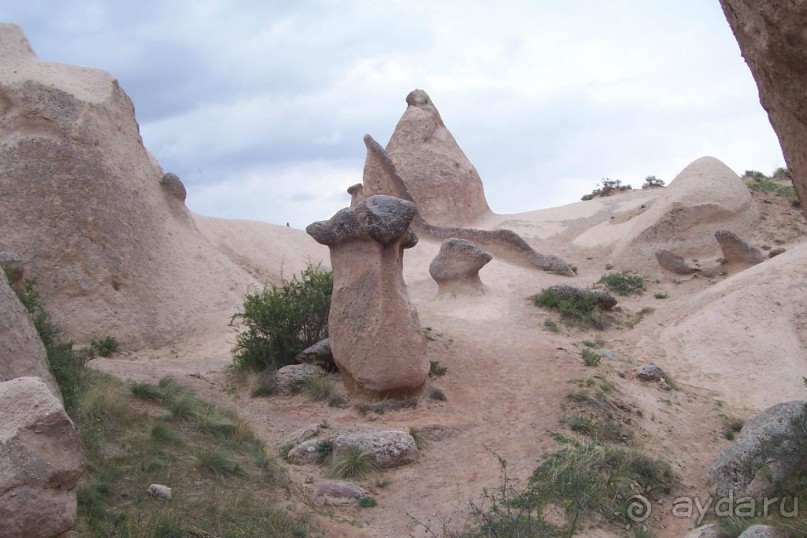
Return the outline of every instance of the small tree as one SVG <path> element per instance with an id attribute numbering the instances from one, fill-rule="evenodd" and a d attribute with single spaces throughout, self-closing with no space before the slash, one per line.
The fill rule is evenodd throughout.
<path id="1" fill-rule="evenodd" d="M 653 175 L 645 177 L 645 181 L 641 188 L 643 189 L 652 188 L 663 187 L 665 186 L 665 182 Z"/>
<path id="2" fill-rule="evenodd" d="M 321 271 L 310 265 L 301 273 L 299 280 L 296 276 L 281 286 L 268 286 L 255 293 L 246 293 L 243 304 L 243 309 L 232 317 L 230 323 L 236 330 L 236 344 L 233 350 L 236 366 L 253 370 L 261 370 L 267 367 L 277 368 L 292 363 L 299 352 L 328 336 L 328 321 L 333 283 L 332 273 Z"/>

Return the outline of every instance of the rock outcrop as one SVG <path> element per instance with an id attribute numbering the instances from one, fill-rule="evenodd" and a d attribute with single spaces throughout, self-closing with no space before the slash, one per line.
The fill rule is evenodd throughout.
<path id="1" fill-rule="evenodd" d="M 723 263 L 728 264 L 741 263 L 739 264 L 753 265 L 764 261 L 769 258 L 759 249 L 749 244 L 732 231 L 728 230 L 719 230 L 714 234 L 717 240 L 723 253 Z"/>
<path id="2" fill-rule="evenodd" d="M 329 338 L 325 338 L 302 351 L 295 357 L 295 361 L 302 364 L 310 364 L 315 365 L 327 371 L 331 372 L 337 370 L 334 360 Z"/>
<path id="3" fill-rule="evenodd" d="M 580 300 L 580 299 L 587 300 L 589 299 L 594 301 L 597 307 L 603 310 L 610 310 L 618 303 L 617 299 L 607 292 L 600 289 L 586 289 L 565 285 L 556 285 L 548 287 L 555 292 L 559 298 L 563 299 Z"/>
<path id="4" fill-rule="evenodd" d="M 333 441 L 333 452 L 335 456 L 347 449 L 353 447 L 368 455 L 374 466 L 379 469 L 389 469 L 412 463 L 418 459 L 419 453 L 415 442 L 411 435 L 402 431 L 381 431 L 379 432 L 339 435 Z"/>
<path id="5" fill-rule="evenodd" d="M 699 269 L 686 263 L 685 259 L 669 250 L 665 249 L 661 249 L 656 252 L 656 258 L 659 264 L 665 269 L 677 274 L 691 274 L 697 272 Z"/>
<path id="6" fill-rule="evenodd" d="M 735 441 L 724 450 L 709 470 L 707 476 L 717 494 L 723 497 L 731 492 L 736 498 L 746 495 L 763 496 L 772 493 L 769 489 L 769 480 L 777 481 L 790 476 L 797 476 L 807 474 L 807 401 L 793 401 L 774 405 L 746 422 Z"/>
<path id="7" fill-rule="evenodd" d="M 341 372 L 348 390 L 375 398 L 400 397 L 419 392 L 427 380 L 429 364 L 416 310 L 409 299 L 403 277 L 403 251 L 417 244 L 417 238 L 409 226 L 416 213 L 415 204 L 392 196 L 374 195 L 353 207 L 341 210 L 329 220 L 313 223 L 305 229 L 316 241 L 330 248 L 334 282 L 329 321 L 329 336 L 335 363 Z"/>
<path id="8" fill-rule="evenodd" d="M 21 258 L 17 253 L 4 251 L 5 252 L 0 252 L 0 266 L 6 274 L 9 283 L 12 287 L 21 283 L 24 278 L 24 267 Z"/>
<path id="9" fill-rule="evenodd" d="M 314 496 L 314 500 L 318 505 L 333 506 L 346 506 L 355 505 L 364 497 L 368 495 L 368 491 L 357 485 L 349 482 L 339 481 L 327 481 L 318 484 Z"/>
<path id="10" fill-rule="evenodd" d="M 8 381 L 21 377 L 36 377 L 41 379 L 48 387 L 57 399 L 61 399 L 61 393 L 53 377 L 48 368 L 45 349 L 25 309 L 7 283 L 5 278 L 0 273 L 0 382 Z"/>
<path id="11" fill-rule="evenodd" d="M 324 369 L 314 364 L 293 364 L 279 368 L 275 374 L 275 380 L 277 388 L 287 394 L 300 392 L 303 388 L 308 379 L 317 376 L 322 376 L 326 373 Z"/>
<path id="12" fill-rule="evenodd" d="M 446 127 L 438 111 L 425 91 L 416 88 L 406 96 L 407 108 L 397 125 L 386 149 L 418 207 L 422 217 L 433 225 L 459 227 L 467 225 L 491 213 L 486 200 L 481 178 Z"/>
<path id="13" fill-rule="evenodd" d="M 712 157 L 703 157 L 693 162 L 680 172 L 668 186 L 661 190 L 656 198 L 649 202 L 644 201 L 625 218 L 610 219 L 592 227 L 575 238 L 572 245 L 580 248 L 606 250 L 612 259 L 618 260 L 622 268 L 645 271 L 657 266 L 654 260 L 658 251 L 667 250 L 688 258 L 700 258 L 713 255 L 715 248 L 713 236 L 716 229 L 731 229 L 740 234 L 748 233 L 760 218 L 759 211 L 747 187 L 737 175 L 721 161 Z"/>
<path id="14" fill-rule="evenodd" d="M 748 0 L 720 0 L 724 12 L 757 85 L 761 102 L 778 137 L 803 211 L 807 214 L 807 94 L 803 91 L 807 84 L 807 34 L 804 30 L 807 25 L 807 11 L 801 1 L 791 0 L 778 0 L 763 2 Z"/>
<path id="15" fill-rule="evenodd" d="M 505 229 L 487 230 L 435 225 L 428 222 L 419 212 L 412 220 L 412 228 L 423 237 L 436 240 L 456 238 L 471 242 L 491 253 L 498 258 L 522 266 L 536 268 L 568 276 L 574 276 L 575 272 L 569 264 L 555 256 L 542 254 L 534 250 L 526 241 L 513 231 Z M 359 190 L 357 185 L 350 187 L 349 191 L 354 201 L 360 201 L 373 194 L 383 194 L 395 196 L 415 203 L 414 199 L 403 179 L 398 173 L 395 165 L 382 147 L 367 134 L 364 141 L 368 151 L 365 165 L 363 188 Z"/>
<path id="16" fill-rule="evenodd" d="M 27 274 L 36 277 L 43 304 L 70 337 L 82 342 L 100 334 L 114 335 L 124 348 L 157 346 L 184 333 L 222 321 L 240 305 L 244 291 L 254 280 L 200 234 L 182 200 L 184 188 L 176 176 L 164 173 L 142 143 L 132 103 L 115 78 L 103 71 L 39 61 L 18 26 L 0 23 L 0 228 L 3 232 L 3 248 L 20 254 Z M 176 274 L 195 276 L 178 279 Z"/>
<path id="17" fill-rule="evenodd" d="M 22 377 L 0 383 L 0 496 L 0 536 L 53 537 L 62 535 L 73 527 L 76 517 L 75 487 L 84 470 L 84 461 L 81 443 L 75 426 L 65 412 L 60 401 L 38 377 Z"/>
<path id="18" fill-rule="evenodd" d="M 455 238 L 450 238 L 443 242 L 439 253 L 430 264 L 429 273 L 438 284 L 438 295 L 449 294 L 477 294 L 484 293 L 485 287 L 480 278 L 478 272 L 492 259 L 491 255 L 481 250 L 470 242 Z"/>

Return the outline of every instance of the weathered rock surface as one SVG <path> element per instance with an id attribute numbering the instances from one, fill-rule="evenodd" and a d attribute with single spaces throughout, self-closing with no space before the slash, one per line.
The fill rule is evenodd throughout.
<path id="1" fill-rule="evenodd" d="M 27 274 L 35 276 L 44 305 L 70 337 L 80 342 L 100 334 L 114 335 L 124 348 L 156 346 L 206 324 L 216 323 L 240 306 L 245 288 L 255 281 L 199 233 L 187 208 L 175 198 L 181 195 L 180 183 L 172 181 L 162 186 L 163 171 L 143 146 L 131 101 L 114 78 L 103 71 L 39 61 L 18 26 L 0 23 L 0 198 L 3 202 L 0 217 L 4 248 L 20 254 Z M 195 275 L 190 278 L 179 278 L 175 275 Z"/>
<path id="2" fill-rule="evenodd" d="M 314 497 L 315 502 L 320 505 L 331 506 L 347 506 L 357 504 L 360 499 L 367 496 L 368 492 L 359 486 L 350 482 L 336 481 L 327 481 L 317 485 Z"/>
<path id="3" fill-rule="evenodd" d="M 677 255 L 671 251 L 666 249 L 661 249 L 656 252 L 656 259 L 662 267 L 677 274 L 691 274 L 697 272 L 698 268 L 693 267 L 687 264 L 685 260 L 682 256 Z"/>
<path id="4" fill-rule="evenodd" d="M 0 274 L 0 382 L 7 381 L 21 377 L 36 377 L 42 379 L 57 399 L 61 399 L 61 393 L 53 377 L 48 368 L 45 349 L 25 309 L 9 286 L 4 277 Z"/>
<path id="5" fill-rule="evenodd" d="M 160 181 L 161 185 L 169 195 L 184 203 L 187 195 L 186 189 L 179 177 L 172 173 L 165 173 Z"/>
<path id="6" fill-rule="evenodd" d="M 721 529 L 719 523 L 712 523 L 705 525 L 701 526 L 694 529 L 687 534 L 685 538 L 721 538 Z"/>
<path id="7" fill-rule="evenodd" d="M 666 375 L 662 368 L 654 364 L 650 363 L 643 365 L 636 370 L 636 377 L 643 381 L 659 381 L 665 379 Z"/>
<path id="8" fill-rule="evenodd" d="M 439 253 L 430 264 L 429 273 L 438 284 L 438 295 L 447 294 L 484 293 L 485 287 L 477 273 L 492 259 L 491 255 L 483 251 L 471 243 L 462 239 L 450 238 L 443 242 Z"/>
<path id="9" fill-rule="evenodd" d="M 397 125 L 386 149 L 418 207 L 423 219 L 438 226 L 464 226 L 490 213 L 480 176 L 446 127 L 439 113 L 424 90 L 415 89 L 406 96 L 407 108 Z"/>
<path id="10" fill-rule="evenodd" d="M 0 264 L 4 269 L 8 278 L 9 284 L 14 285 L 22 281 L 24 277 L 24 268 L 20 256 L 14 252 L 3 251 L 5 252 L 0 252 Z"/>
<path id="11" fill-rule="evenodd" d="M 83 450 L 76 428 L 65 412 L 60 401 L 38 377 L 23 377 L 0 383 L 0 496 L 0 536 L 50 537 L 62 535 L 73 527 L 76 517 L 75 487 L 84 470 Z"/>
<path id="12" fill-rule="evenodd" d="M 542 254 L 534 250 L 526 241 L 513 231 L 505 229 L 487 230 L 433 225 L 419 213 L 413 218 L 412 227 L 417 233 L 429 238 L 439 240 L 458 238 L 471 242 L 491 253 L 498 258 L 521 266 L 532 267 L 569 276 L 574 276 L 574 272 L 570 265 L 556 256 Z M 354 200 L 360 200 L 374 194 L 383 194 L 395 196 L 405 200 L 415 201 L 403 179 L 398 173 L 394 164 L 383 148 L 368 135 L 364 139 L 368 152 L 364 170 L 363 189 L 360 194 L 355 185 L 349 189 Z"/>
<path id="13" fill-rule="evenodd" d="M 598 289 L 584 289 L 566 285 L 555 285 L 550 287 L 561 299 L 578 299 L 584 297 L 591 297 L 595 300 L 598 307 L 604 310 L 610 310 L 618 303 L 617 299 L 604 290 Z"/>
<path id="14" fill-rule="evenodd" d="M 172 497 L 172 489 L 167 486 L 159 484 L 151 484 L 147 489 L 146 493 L 151 496 L 157 499 L 164 500 L 170 500 Z"/>
<path id="15" fill-rule="evenodd" d="M 288 461 L 294 464 L 299 465 L 311 464 L 316 462 L 319 456 L 318 447 L 323 440 L 318 439 L 308 439 L 296 445 L 288 452 L 287 457 Z"/>
<path id="16" fill-rule="evenodd" d="M 800 0 L 781 0 L 762 2 L 750 0 L 720 0 L 721 5 L 759 90 L 760 100 L 779 139 L 802 209 L 807 217 L 807 95 L 803 90 L 807 85 L 807 33 L 803 32 L 807 24 L 807 11 Z"/>
<path id="17" fill-rule="evenodd" d="M 367 454 L 378 469 L 388 469 L 412 463 L 418 459 L 419 453 L 414 440 L 410 434 L 400 431 L 381 431 L 381 432 L 340 435 L 334 439 L 333 454 L 337 455 L 348 447 L 356 447 Z"/>
<path id="18" fill-rule="evenodd" d="M 305 383 L 309 378 L 320 375 L 325 375 L 325 370 L 318 366 L 313 364 L 294 364 L 279 368 L 275 374 L 275 380 L 279 389 L 286 393 L 291 393 L 300 392 Z"/>
<path id="19" fill-rule="evenodd" d="M 733 443 L 727 446 L 708 471 L 707 476 L 718 496 L 724 496 L 732 492 L 736 498 L 748 494 L 765 496 L 768 492 L 768 477 L 775 481 L 788 477 L 807 473 L 807 401 L 792 401 L 775 405 L 748 420 Z"/>
<path id="20" fill-rule="evenodd" d="M 787 533 L 775 527 L 768 525 L 754 524 L 741 533 L 738 538 L 787 538 Z"/>
<path id="21" fill-rule="evenodd" d="M 299 353 L 294 359 L 299 363 L 312 364 L 320 367 L 327 371 L 335 371 L 336 367 L 331 348 L 329 338 L 325 338 Z"/>
<path id="22" fill-rule="evenodd" d="M 728 230 L 719 230 L 714 234 L 717 240 L 723 253 L 723 264 L 741 263 L 753 265 L 766 260 L 767 258 L 761 249 L 756 248 L 745 241 L 732 231 Z"/>
<path id="23" fill-rule="evenodd" d="M 621 218 L 608 220 L 591 227 L 574 239 L 572 245 L 577 247 L 605 251 L 611 259 L 618 260 L 621 267 L 645 272 L 655 264 L 653 260 L 659 250 L 667 250 L 688 258 L 705 258 L 714 255 L 713 233 L 718 229 L 731 229 L 740 234 L 750 232 L 760 218 L 759 210 L 747 187 L 738 175 L 715 157 L 702 157 L 692 162 L 678 174 L 668 186 L 659 190 L 659 195 L 649 203 L 643 202 L 631 212 L 625 212 Z"/>
<path id="24" fill-rule="evenodd" d="M 428 377 L 429 364 L 416 310 L 409 299 L 402 274 L 404 249 L 415 245 L 418 237 L 408 228 L 417 211 L 414 203 L 390 196 L 374 195 L 354 207 L 341 210 L 328 221 L 321 221 L 309 225 L 306 230 L 318 242 L 330 247 L 334 283 L 329 320 L 329 336 L 334 359 L 349 391 L 377 398 L 406 396 L 420 391 Z"/>

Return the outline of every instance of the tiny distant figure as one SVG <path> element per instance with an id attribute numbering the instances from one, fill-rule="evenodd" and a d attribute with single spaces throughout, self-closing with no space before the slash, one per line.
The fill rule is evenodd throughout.
<path id="1" fill-rule="evenodd" d="M 290 227 L 289 222 L 287 222 L 286 225 L 288 227 Z"/>

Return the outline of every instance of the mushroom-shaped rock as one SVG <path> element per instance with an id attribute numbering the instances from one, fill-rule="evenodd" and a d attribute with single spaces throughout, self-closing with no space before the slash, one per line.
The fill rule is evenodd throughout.
<path id="1" fill-rule="evenodd" d="M 429 269 L 430 275 L 438 284 L 438 296 L 447 293 L 453 294 L 464 293 L 483 293 L 485 288 L 477 273 L 492 259 L 491 255 L 480 249 L 472 243 L 458 238 L 450 238 L 443 241 L 440 251 L 431 263 Z"/>
<path id="2" fill-rule="evenodd" d="M 761 250 L 746 242 L 735 233 L 729 230 L 719 230 L 714 234 L 717 240 L 723 253 L 723 263 L 728 264 L 732 263 L 753 264 L 760 263 L 766 259 L 765 255 Z"/>
<path id="3" fill-rule="evenodd" d="M 305 229 L 317 242 L 329 246 L 334 283 L 329 320 L 329 334 L 332 353 L 349 391 L 375 398 L 402 397 L 419 392 L 427 379 L 429 364 L 416 310 L 409 299 L 403 277 L 403 250 L 417 244 L 417 238 L 409 226 L 417 211 L 414 203 L 391 196 L 374 195 L 350 208 L 342 209 L 328 221 L 315 222 Z"/>
<path id="4" fill-rule="evenodd" d="M 187 195 L 186 188 L 178 176 L 172 173 L 165 173 L 159 183 L 168 194 L 184 203 Z"/>

